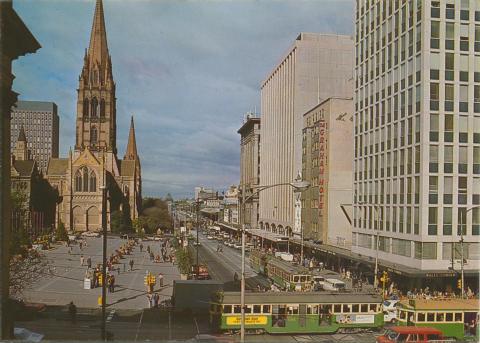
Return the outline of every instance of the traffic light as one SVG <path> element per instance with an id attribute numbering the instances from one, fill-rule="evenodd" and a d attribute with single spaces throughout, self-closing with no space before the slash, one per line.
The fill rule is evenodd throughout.
<path id="1" fill-rule="evenodd" d="M 462 281 L 463 280 L 459 279 L 457 281 L 457 287 L 458 289 L 462 289 Z"/>

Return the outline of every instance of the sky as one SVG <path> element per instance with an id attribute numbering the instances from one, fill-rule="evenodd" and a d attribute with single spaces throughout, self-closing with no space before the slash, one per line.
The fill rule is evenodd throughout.
<path id="1" fill-rule="evenodd" d="M 164 196 L 169 192 L 176 198 L 191 197 L 195 187 L 201 185 L 221 190 L 239 182 L 240 137 L 237 131 L 241 126 L 246 112 L 256 110 L 260 114 L 260 85 L 293 43 L 300 32 L 353 34 L 354 0 L 146 0 L 103 0 L 109 50 L 112 60 L 117 100 L 117 145 L 121 159 L 126 147 L 130 118 L 134 115 L 138 150 L 141 157 L 143 196 Z M 82 69 L 85 50 L 88 46 L 96 0 L 15 0 L 13 6 L 42 46 L 38 52 L 21 58 L 14 63 L 14 89 L 22 100 L 54 101 L 58 106 L 60 121 L 60 155 L 65 156 L 74 143 L 78 78 Z"/>

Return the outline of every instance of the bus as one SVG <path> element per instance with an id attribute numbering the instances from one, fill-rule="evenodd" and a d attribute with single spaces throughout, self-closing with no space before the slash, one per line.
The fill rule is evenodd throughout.
<path id="1" fill-rule="evenodd" d="M 272 258 L 267 261 L 266 268 L 266 276 L 270 278 L 275 285 L 284 290 L 297 291 L 307 291 L 312 289 L 312 276 L 308 269 L 301 266 L 295 265 L 277 258 Z"/>
<path id="2" fill-rule="evenodd" d="M 398 310 L 397 320 L 399 326 L 411 326 L 432 327 L 442 331 L 444 336 L 454 338 L 465 341 L 469 340 L 477 342 L 480 337 L 478 327 L 478 323 L 480 303 L 479 299 L 468 299 L 444 298 L 442 299 L 411 299 L 399 302 L 397 306 Z"/>
<path id="3" fill-rule="evenodd" d="M 320 292 L 246 292 L 245 297 L 245 327 L 248 332 L 276 334 L 319 333 L 329 334 L 334 333 L 358 332 L 374 330 L 378 330 L 383 327 L 382 297 L 377 294 L 364 293 L 346 294 Z M 222 332 L 234 333 L 240 329 L 241 321 L 241 307 L 240 292 L 222 292 L 210 303 L 210 322 L 212 326 Z"/>

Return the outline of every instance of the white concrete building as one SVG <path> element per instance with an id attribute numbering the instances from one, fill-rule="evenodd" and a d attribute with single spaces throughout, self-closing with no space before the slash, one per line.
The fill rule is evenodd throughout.
<path id="1" fill-rule="evenodd" d="M 302 140 L 303 114 L 316 105 L 331 96 L 352 97 L 353 92 L 352 85 L 354 45 L 351 37 L 338 35 L 307 33 L 301 33 L 279 63 L 267 77 L 261 87 L 261 110 L 262 122 L 261 133 L 262 141 L 260 149 L 260 185 L 269 185 L 292 182 L 302 168 Z M 295 213 L 293 188 L 286 186 L 280 186 L 262 191 L 259 195 L 259 224 L 262 229 L 285 235 L 293 235 Z"/>
<path id="2" fill-rule="evenodd" d="M 353 252 L 372 257 L 376 256 L 376 236 L 378 232 L 379 260 L 392 261 L 398 266 L 406 266 L 424 271 L 447 271 L 454 255 L 454 269 L 459 270 L 460 248 L 460 222 L 464 222 L 464 251 L 468 270 L 479 270 L 480 209 L 471 209 L 480 204 L 480 1 L 427 0 L 385 1 L 357 0 L 356 19 L 356 72 L 354 132 L 355 138 Z"/>

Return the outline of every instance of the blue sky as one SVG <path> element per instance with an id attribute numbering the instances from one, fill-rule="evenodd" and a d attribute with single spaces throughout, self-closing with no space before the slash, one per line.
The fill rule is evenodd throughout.
<path id="1" fill-rule="evenodd" d="M 169 192 L 176 197 L 192 196 L 195 185 L 224 189 L 239 181 L 239 137 L 237 133 L 245 113 L 260 108 L 260 84 L 280 59 L 300 32 L 312 32 L 353 34 L 354 0 L 258 0 L 181 1 L 177 0 L 104 0 L 104 7 L 108 41 L 117 89 L 117 145 L 122 158 L 126 145 L 130 116 L 134 114 L 137 136 L 137 145 L 141 156 L 144 196 L 163 196 Z M 22 58 L 14 63 L 14 88 L 23 100 L 54 101 L 59 106 L 61 155 L 65 155 L 75 140 L 76 92 L 85 50 L 88 46 L 95 4 L 95 0 L 14 0 L 14 7 L 43 47 L 37 53 Z"/>

